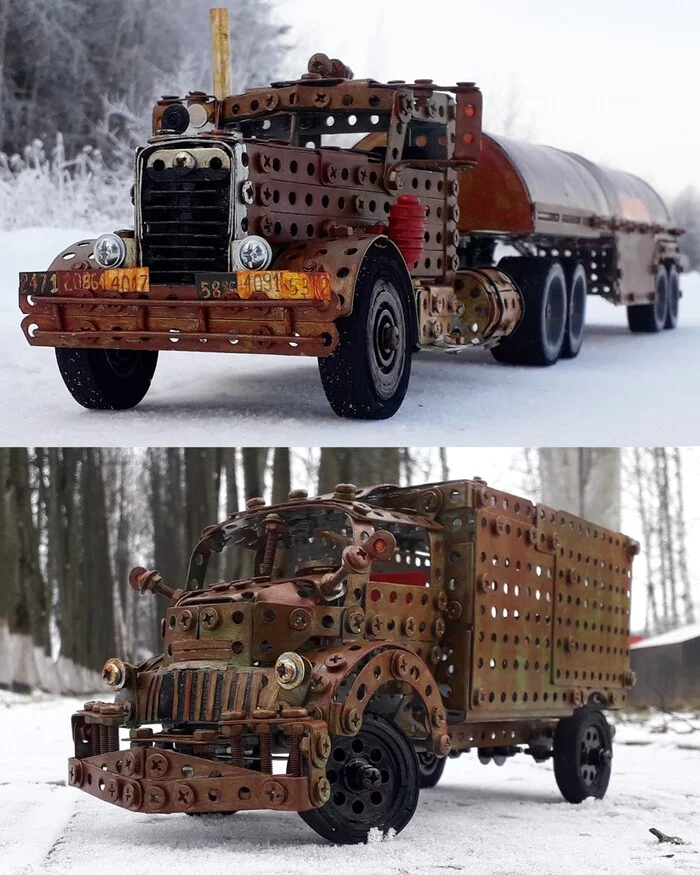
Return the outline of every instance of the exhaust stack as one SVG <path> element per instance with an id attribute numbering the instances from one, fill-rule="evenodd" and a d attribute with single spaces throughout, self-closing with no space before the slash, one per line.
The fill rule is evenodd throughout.
<path id="1" fill-rule="evenodd" d="M 222 100 L 229 96 L 232 90 L 231 81 L 231 56 L 229 10 L 225 8 L 211 8 L 210 13 L 211 22 L 212 44 L 213 91 L 217 99 Z"/>

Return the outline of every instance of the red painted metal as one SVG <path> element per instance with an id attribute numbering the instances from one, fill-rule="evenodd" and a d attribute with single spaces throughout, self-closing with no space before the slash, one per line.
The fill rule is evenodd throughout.
<path id="1" fill-rule="evenodd" d="M 427 209 L 416 195 L 402 195 L 390 206 L 388 236 L 398 247 L 405 259 L 409 269 L 413 269 L 422 256 L 425 240 Z"/>

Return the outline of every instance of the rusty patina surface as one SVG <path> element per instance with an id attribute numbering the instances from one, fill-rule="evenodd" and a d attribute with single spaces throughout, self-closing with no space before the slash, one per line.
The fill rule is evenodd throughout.
<path id="1" fill-rule="evenodd" d="M 629 669 L 629 620 L 632 559 L 639 547 L 631 539 L 577 518 L 488 487 L 482 480 L 467 480 L 408 488 L 382 486 L 364 490 L 340 483 L 332 495 L 310 500 L 302 490 L 292 493 L 288 502 L 271 507 L 254 498 L 246 510 L 203 532 L 180 587 L 139 566 L 129 578 L 136 591 L 164 595 L 170 603 L 162 623 L 163 653 L 133 667 L 113 658 L 105 664 L 104 679 L 117 693 L 115 703 L 90 702 L 72 719 L 76 753 L 70 764 L 70 784 L 131 811 L 210 812 L 262 808 L 303 811 L 323 805 L 330 794 L 326 770 L 332 737 L 357 735 L 367 713 L 380 713 L 398 724 L 416 750 L 443 756 L 477 747 L 483 757 L 507 756 L 524 744 L 546 756 L 558 721 L 585 704 L 612 709 L 622 706 L 634 679 Z M 240 581 L 211 580 L 219 553 L 234 549 L 247 573 Z M 286 773 L 272 772 L 275 757 L 287 757 Z M 120 749 L 119 731 L 129 730 L 128 749 Z"/>

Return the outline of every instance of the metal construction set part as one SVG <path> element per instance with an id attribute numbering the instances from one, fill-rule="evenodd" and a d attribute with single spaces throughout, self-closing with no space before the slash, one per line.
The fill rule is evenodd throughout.
<path id="1" fill-rule="evenodd" d="M 161 349 L 317 356 L 323 385 L 332 408 L 341 416 L 379 419 L 393 415 L 404 401 L 414 349 L 489 347 L 500 362 L 543 366 L 578 354 L 583 341 L 587 293 L 627 307 L 631 331 L 653 332 L 676 327 L 680 294 L 678 235 L 663 201 L 646 183 L 627 174 L 603 169 L 576 155 L 481 133 L 482 95 L 471 81 L 444 88 L 427 79 L 411 83 L 356 80 L 343 62 L 314 54 L 303 77 L 231 96 L 228 23 L 224 10 L 212 10 L 215 92 L 163 97 L 153 109 L 153 138 L 136 152 L 134 192 L 135 228 L 76 243 L 57 256 L 48 271 L 23 273 L 20 278 L 21 325 L 30 344 L 55 347 L 61 375 L 78 403 L 93 409 L 124 409 L 138 404 L 149 388 Z"/>
<path id="2" fill-rule="evenodd" d="M 438 783 L 446 758 L 475 750 L 481 762 L 501 764 L 518 753 L 553 762 L 556 780 L 564 798 L 574 803 L 605 795 L 611 771 L 612 734 L 603 712 L 623 707 L 634 678 L 629 668 L 630 572 L 637 542 L 576 517 L 491 488 L 478 479 L 403 488 L 387 485 L 362 490 L 340 483 L 333 494 L 314 499 L 298 489 L 282 504 L 267 507 L 263 499 L 250 499 L 246 509 L 203 531 L 180 588 L 141 566 L 132 570 L 129 583 L 139 592 L 164 596 L 169 604 L 162 623 L 163 653 L 133 666 L 111 658 L 104 667 L 103 680 L 117 693 L 113 703 L 89 702 L 72 719 L 75 755 L 69 762 L 69 783 L 96 797 L 134 812 L 206 814 L 256 809 L 294 810 L 323 837 L 342 844 L 365 841 L 371 828 L 402 830 L 415 812 L 420 789 Z M 218 581 L 218 567 L 236 567 L 238 579 Z M 128 747 L 122 750 L 119 735 L 127 731 Z"/>

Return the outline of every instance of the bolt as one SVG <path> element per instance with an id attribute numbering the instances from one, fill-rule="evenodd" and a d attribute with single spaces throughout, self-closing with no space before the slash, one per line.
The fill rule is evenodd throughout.
<path id="1" fill-rule="evenodd" d="M 267 109 L 273 109 L 277 105 L 278 101 L 278 96 L 274 92 L 270 92 L 265 95 L 264 102 Z"/>
<path id="2" fill-rule="evenodd" d="M 178 627 L 183 631 L 189 630 L 191 626 L 193 621 L 193 617 L 192 613 L 188 610 L 183 610 L 180 614 L 177 621 Z"/>
<path id="3" fill-rule="evenodd" d="M 208 630 L 214 629 L 217 625 L 219 621 L 219 616 L 217 611 L 213 608 L 206 608 L 200 616 L 202 625 Z"/>
<path id="4" fill-rule="evenodd" d="M 375 616 L 370 619 L 369 628 L 372 635 L 379 636 L 382 632 L 384 623 L 381 617 L 375 615 Z"/>
<path id="5" fill-rule="evenodd" d="M 317 674 L 313 674 L 311 679 L 310 686 L 312 691 L 318 693 L 325 691 L 329 685 L 330 681 L 326 675 Z"/>
<path id="6" fill-rule="evenodd" d="M 485 704 L 487 700 L 486 693 L 483 688 L 479 688 L 474 691 L 474 695 L 473 698 L 475 706 L 480 706 Z"/>
<path id="7" fill-rule="evenodd" d="M 445 611 L 447 606 L 448 602 L 447 594 L 443 591 L 438 593 L 435 599 L 435 604 L 438 611 Z"/>
<path id="8" fill-rule="evenodd" d="M 361 196 L 356 196 L 354 200 L 354 208 L 356 212 L 361 213 L 365 211 L 366 202 L 365 198 Z"/>
<path id="9" fill-rule="evenodd" d="M 573 636 L 569 636 L 565 642 L 565 650 L 568 652 L 572 652 L 575 647 L 575 641 Z"/>
<path id="10" fill-rule="evenodd" d="M 153 786 L 150 790 L 147 803 L 147 807 L 152 810 L 160 810 L 165 804 L 165 791 L 161 788 L 157 786 Z"/>
<path id="11" fill-rule="evenodd" d="M 436 645 L 436 646 L 432 647 L 430 651 L 430 659 L 431 663 L 436 665 L 439 663 L 441 656 L 441 651 L 440 647 Z"/>
<path id="12" fill-rule="evenodd" d="M 334 653 L 326 658 L 325 665 L 330 669 L 336 670 L 341 668 L 345 665 L 346 659 L 342 654 L 338 653 Z"/>
<path id="13" fill-rule="evenodd" d="M 111 779 L 106 789 L 113 802 L 118 798 L 119 792 L 119 788 L 118 784 L 115 779 Z"/>
<path id="14" fill-rule="evenodd" d="M 82 765 L 78 762 L 71 762 L 69 769 L 69 782 L 71 786 L 82 786 Z"/>
<path id="15" fill-rule="evenodd" d="M 567 584 L 574 584 L 578 581 L 578 576 L 577 572 L 575 568 L 570 568 L 567 575 Z"/>
<path id="16" fill-rule="evenodd" d="M 263 205 L 269 205 L 273 198 L 273 191 L 269 185 L 266 184 L 261 187 L 259 192 L 260 200 Z"/>
<path id="17" fill-rule="evenodd" d="M 489 576 L 485 574 L 480 574 L 477 579 L 477 585 L 480 592 L 485 593 L 490 592 L 492 588 L 492 584 L 491 580 Z"/>
<path id="18" fill-rule="evenodd" d="M 177 807 L 187 809 L 194 803 L 195 796 L 194 791 L 188 784 L 181 783 L 176 785 L 173 789 L 175 794 L 175 803 Z"/>
<path id="19" fill-rule="evenodd" d="M 262 153 L 260 156 L 260 161 L 262 170 L 268 172 L 272 169 L 272 156 L 268 153 Z"/>
<path id="20" fill-rule="evenodd" d="M 151 776 L 162 776 L 168 771 L 168 762 L 162 754 L 155 754 L 148 758 L 146 765 L 147 769 L 147 773 Z"/>
<path id="21" fill-rule="evenodd" d="M 273 219 L 269 216 L 264 216 L 260 222 L 260 226 L 262 233 L 266 236 L 271 236 L 274 232 L 274 223 Z"/>
<path id="22" fill-rule="evenodd" d="M 136 760 L 133 754 L 129 752 L 125 756 L 123 762 L 123 773 L 127 776 L 131 776 L 135 773 L 136 769 Z"/>
<path id="23" fill-rule="evenodd" d="M 325 804 L 330 799 L 331 793 L 331 787 L 327 778 L 323 777 L 318 780 L 315 787 L 315 797 L 320 804 Z"/>
<path id="24" fill-rule="evenodd" d="M 391 664 L 392 672 L 397 679 L 402 679 L 408 676 L 410 670 L 410 666 L 407 658 L 405 654 L 400 651 L 393 656 Z"/>
<path id="25" fill-rule="evenodd" d="M 368 170 L 364 167 L 359 167 L 357 171 L 357 180 L 359 184 L 364 185 L 368 177 Z"/>
<path id="26" fill-rule="evenodd" d="M 304 500 L 308 498 L 308 491 L 304 489 L 297 489 L 290 491 L 289 496 L 289 501 Z"/>
<path id="27" fill-rule="evenodd" d="M 444 708 L 438 707 L 433 709 L 432 716 L 432 722 L 435 727 L 439 728 L 445 725 L 446 719 L 446 714 Z"/>
<path id="28" fill-rule="evenodd" d="M 328 97 L 327 93 L 319 91 L 315 93 L 314 100 L 314 104 L 321 107 L 326 105 L 328 101 Z"/>
<path id="29" fill-rule="evenodd" d="M 433 629 L 435 636 L 439 639 L 443 637 L 445 633 L 445 622 L 442 618 L 438 618 L 434 624 Z"/>
<path id="30" fill-rule="evenodd" d="M 296 631 L 303 631 L 309 628 L 311 621 L 311 614 L 306 610 L 301 609 L 293 612 L 292 613 L 289 618 L 289 624 L 292 629 Z"/>
<path id="31" fill-rule="evenodd" d="M 268 805 L 272 807 L 278 807 L 284 802 L 286 794 L 282 785 L 276 781 L 267 781 L 262 788 L 262 795 L 266 797 L 268 801 Z"/>
<path id="32" fill-rule="evenodd" d="M 404 633 L 407 637 L 411 637 L 415 634 L 415 630 L 416 626 L 415 621 L 413 617 L 408 617 L 404 623 Z"/>
<path id="33" fill-rule="evenodd" d="M 450 601 L 446 608 L 446 616 L 451 620 L 457 620 L 461 617 L 463 609 L 461 603 L 457 601 Z"/>
<path id="34" fill-rule="evenodd" d="M 357 634 L 361 633 L 364 619 L 364 613 L 358 608 L 351 608 L 346 611 L 345 617 L 347 630 L 352 634 Z"/>
<path id="35" fill-rule="evenodd" d="M 246 503 L 246 510 L 255 510 L 265 506 L 265 502 L 264 498 L 260 497 L 251 497 Z"/>
<path id="36" fill-rule="evenodd" d="M 441 736 L 438 742 L 438 753 L 441 755 L 446 755 L 450 752 L 452 747 L 452 743 L 451 739 L 449 735 L 446 734 Z"/>
<path id="37" fill-rule="evenodd" d="M 330 737 L 325 733 L 317 737 L 316 748 L 318 756 L 324 760 L 329 757 L 331 750 L 331 744 Z"/>
<path id="38" fill-rule="evenodd" d="M 352 708 L 343 712 L 342 722 L 345 729 L 349 734 L 356 734 L 360 730 L 362 723 L 362 718 L 359 712 L 356 708 Z"/>

